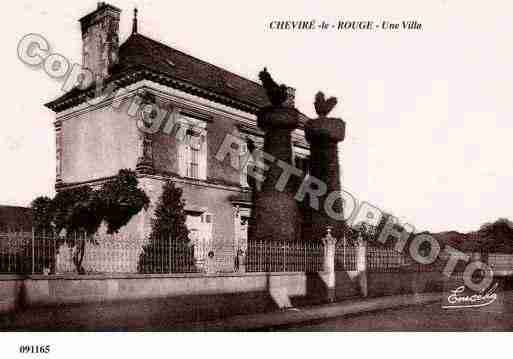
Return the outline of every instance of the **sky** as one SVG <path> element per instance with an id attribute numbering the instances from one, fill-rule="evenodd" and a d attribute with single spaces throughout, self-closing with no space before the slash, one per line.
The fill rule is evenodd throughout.
<path id="1" fill-rule="evenodd" d="M 124 41 L 130 33 L 133 7 L 138 6 L 140 33 L 255 81 L 259 72 L 265 65 L 278 81 L 296 88 L 296 107 L 307 115 L 314 116 L 313 99 L 319 89 L 339 99 L 339 104 L 330 115 L 344 119 L 347 126 L 347 137 L 340 147 L 343 187 L 361 201 L 366 201 L 397 216 L 420 230 L 475 230 L 483 223 L 502 217 L 513 217 L 513 159 L 508 155 L 513 137 L 513 59 L 511 5 L 501 1 L 476 2 L 445 0 L 415 1 L 221 1 L 131 1 L 111 0 L 111 4 L 121 8 L 120 41 Z M 2 159 L 0 182 L 0 204 L 27 205 L 38 195 L 53 195 L 55 176 L 54 114 L 42 105 L 61 95 L 62 83 L 49 77 L 42 69 L 27 68 L 16 56 L 18 41 L 28 33 L 41 33 L 49 42 L 52 49 L 76 63 L 81 62 L 81 37 L 78 19 L 96 8 L 96 2 L 88 0 L 73 3 L 62 1 L 31 2 L 21 0 L 11 3 L 0 24 L 0 40 L 4 47 L 1 70 L 4 86 L 0 89 L 5 112 L 0 121 L 0 155 Z M 422 31 L 280 31 L 268 29 L 271 20 L 311 20 L 335 22 L 339 19 L 376 22 L 414 20 L 422 24 Z"/>

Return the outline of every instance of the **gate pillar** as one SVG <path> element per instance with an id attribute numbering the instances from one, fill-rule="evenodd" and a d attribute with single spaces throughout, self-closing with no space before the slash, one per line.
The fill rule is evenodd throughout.
<path id="1" fill-rule="evenodd" d="M 328 227 L 326 236 L 322 240 L 324 247 L 324 251 L 323 268 L 328 277 L 326 282 L 327 288 L 327 298 L 328 302 L 334 302 L 336 298 L 335 299 L 336 286 L 335 263 L 335 251 L 337 239 L 331 235 L 331 227 Z"/>
<path id="2" fill-rule="evenodd" d="M 368 294 L 367 283 L 367 248 L 366 243 L 362 237 L 360 233 L 358 239 L 358 244 L 356 254 L 356 269 L 358 273 L 358 277 L 361 293 L 366 298 Z"/>

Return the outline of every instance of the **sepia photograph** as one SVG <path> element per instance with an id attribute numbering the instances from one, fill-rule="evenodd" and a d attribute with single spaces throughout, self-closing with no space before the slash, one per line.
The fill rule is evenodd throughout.
<path id="1" fill-rule="evenodd" d="M 19 0 L 6 6 L 1 24 L 4 115 L 0 125 L 0 155 L 3 160 L 0 181 L 0 344 L 8 357 L 52 357 L 67 344 L 52 341 L 57 332 L 92 334 L 91 347 L 109 333 L 153 333 L 159 341 L 177 340 L 176 334 L 206 332 L 215 345 L 214 334 L 227 331 L 236 342 L 242 332 L 253 332 L 255 344 L 262 332 L 293 332 L 300 343 L 306 332 L 328 332 L 340 339 L 359 334 L 365 344 L 376 331 L 394 338 L 405 332 L 420 338 L 433 333 L 476 332 L 509 332 L 513 331 L 513 165 L 507 154 L 513 136 L 512 5 L 503 2 L 473 3 L 455 0 L 411 1 L 218 1 L 84 0 L 72 2 Z M 243 356 L 238 345 L 229 356 Z"/>

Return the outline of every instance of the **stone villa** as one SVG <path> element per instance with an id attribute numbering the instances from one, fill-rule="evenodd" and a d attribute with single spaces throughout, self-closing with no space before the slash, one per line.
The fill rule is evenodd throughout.
<path id="1" fill-rule="evenodd" d="M 248 222 L 252 207 L 250 182 L 244 169 L 234 169 L 229 163 L 229 157 L 222 163 L 216 160 L 215 155 L 227 133 L 235 135 L 259 148 L 263 147 L 263 134 L 256 124 L 257 111 L 269 104 L 264 88 L 260 84 L 198 59 L 138 33 L 137 16 L 135 11 L 132 35 L 120 45 L 118 36 L 120 9 L 105 3 L 99 3 L 96 10 L 80 19 L 83 43 L 83 66 L 99 77 L 105 86 L 113 84 L 119 89 L 112 97 L 99 101 L 87 101 L 94 96 L 94 88 L 83 89 L 76 88 L 45 105 L 56 113 L 55 127 L 57 168 L 56 173 L 56 191 L 76 186 L 100 184 L 115 175 L 119 169 L 126 168 L 137 170 L 141 186 L 152 200 L 150 211 L 140 213 L 117 236 L 133 236 L 143 240 L 150 231 L 152 211 L 160 194 L 163 182 L 170 179 L 183 189 L 187 213 L 187 223 L 194 241 L 214 251 L 219 272 L 233 270 L 235 253 L 247 245 Z M 150 135 L 139 130 L 134 116 L 130 115 L 128 109 L 136 97 L 143 93 L 162 108 L 169 109 L 179 114 L 179 123 L 187 128 L 186 135 L 191 141 L 181 141 L 161 131 Z M 302 126 L 293 133 L 293 150 L 296 167 L 307 168 L 309 151 Z M 304 115 L 300 120 L 303 125 L 308 119 Z"/>

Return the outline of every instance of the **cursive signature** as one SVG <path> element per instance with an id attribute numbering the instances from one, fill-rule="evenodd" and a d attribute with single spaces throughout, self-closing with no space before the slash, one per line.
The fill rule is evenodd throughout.
<path id="1" fill-rule="evenodd" d="M 491 304 L 497 300 L 497 295 L 495 292 L 498 286 L 498 283 L 494 283 L 485 293 L 476 293 L 471 295 L 463 294 L 465 291 L 465 286 L 461 286 L 451 291 L 451 294 L 447 297 L 447 301 L 449 305 L 442 306 L 442 308 L 462 308 L 479 307 L 486 306 Z"/>

